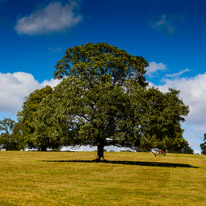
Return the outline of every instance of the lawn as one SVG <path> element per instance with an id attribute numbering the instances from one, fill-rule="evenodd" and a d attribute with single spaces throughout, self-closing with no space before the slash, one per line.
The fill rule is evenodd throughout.
<path id="1" fill-rule="evenodd" d="M 52 205 L 133 205 L 159 205 L 171 205 L 175 206 L 188 205 L 190 206 L 195 205 L 201 206 L 206 205 L 206 156 L 195 155 L 169 154 L 165 156 L 155 156 L 150 153 L 118 152 L 106 152 L 105 157 L 108 161 L 101 163 L 97 163 L 92 161 L 96 156 L 95 152 L 2 152 L 0 154 L 0 205 L 4 206 L 21 205 Z"/>

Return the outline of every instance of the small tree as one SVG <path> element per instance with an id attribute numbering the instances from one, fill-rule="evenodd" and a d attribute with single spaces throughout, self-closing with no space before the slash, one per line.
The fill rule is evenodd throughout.
<path id="1" fill-rule="evenodd" d="M 15 125 L 15 121 L 9 118 L 5 118 L 1 121 L 0 122 L 0 131 L 2 131 L 0 138 L 0 145 L 7 150 L 17 150 L 18 148 L 18 143 L 16 139 L 14 137 L 12 133 L 13 133 L 13 130 Z"/>
<path id="2" fill-rule="evenodd" d="M 200 145 L 201 151 L 202 149 L 202 154 L 205 155 L 206 155 L 206 133 L 205 132 L 204 137 L 203 141 L 205 141 L 201 144 Z"/>

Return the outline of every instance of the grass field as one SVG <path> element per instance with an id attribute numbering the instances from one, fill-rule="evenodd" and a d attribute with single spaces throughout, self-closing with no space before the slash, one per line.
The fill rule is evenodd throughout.
<path id="1" fill-rule="evenodd" d="M 201 206 L 206 205 L 206 156 L 174 154 L 167 154 L 167 156 L 155 156 L 150 153 L 116 152 L 106 152 L 105 157 L 108 161 L 101 163 L 97 163 L 92 161 L 97 155 L 93 152 L 0 152 L 0 206 L 25 205 L 89 205 L 133 205 L 171 205 L 175 206 L 186 205 L 196 205 Z"/>

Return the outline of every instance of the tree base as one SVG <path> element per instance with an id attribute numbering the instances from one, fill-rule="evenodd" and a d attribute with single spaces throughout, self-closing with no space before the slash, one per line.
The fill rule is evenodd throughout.
<path id="1" fill-rule="evenodd" d="M 103 158 L 97 158 L 93 161 L 98 162 L 104 162 L 107 161 Z"/>

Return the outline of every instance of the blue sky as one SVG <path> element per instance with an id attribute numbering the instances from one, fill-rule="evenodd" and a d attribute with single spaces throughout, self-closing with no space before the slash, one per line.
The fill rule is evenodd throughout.
<path id="1" fill-rule="evenodd" d="M 0 52 L 1 56 L 0 67 L 0 84 L 1 88 L 0 95 L 0 118 L 9 117 L 15 118 L 16 112 L 20 110 L 24 97 L 31 92 L 48 84 L 54 86 L 59 82 L 52 79 L 56 61 L 62 58 L 67 48 L 77 45 L 81 45 L 90 42 L 105 42 L 124 50 L 133 55 L 142 56 L 151 64 L 148 68 L 146 77 L 148 81 L 158 87 L 163 91 L 167 91 L 168 86 L 181 90 L 181 97 L 185 103 L 190 106 L 190 113 L 183 125 L 185 131 L 184 136 L 189 142 L 193 149 L 199 150 L 199 145 L 203 140 L 203 135 L 206 131 L 206 117 L 203 116 L 206 111 L 206 75 L 205 70 L 206 42 L 205 38 L 206 34 L 206 15 L 205 11 L 206 3 L 204 0 L 113 0 L 75 0 L 71 1 L 65 0 L 54 1 L 44 0 L 0 0 Z"/>

